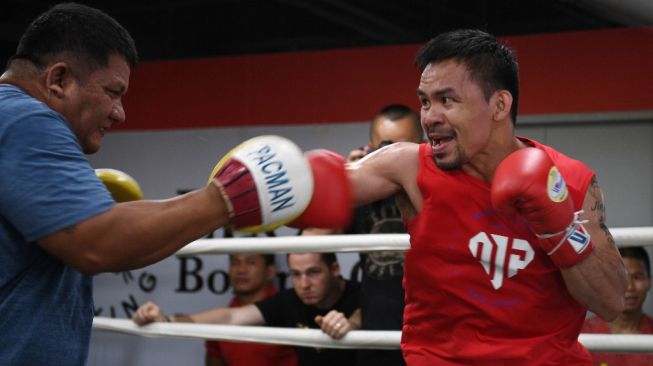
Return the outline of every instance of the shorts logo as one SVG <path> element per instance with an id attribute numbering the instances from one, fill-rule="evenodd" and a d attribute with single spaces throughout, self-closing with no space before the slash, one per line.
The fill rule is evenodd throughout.
<path id="1" fill-rule="evenodd" d="M 547 191 L 550 199 L 554 202 L 561 202 L 565 200 L 568 195 L 568 191 L 564 179 L 555 166 L 550 169 L 548 176 L 547 187 Z"/>
<path id="2" fill-rule="evenodd" d="M 528 241 L 521 239 L 515 239 L 499 235 L 480 232 L 470 239 L 468 244 L 471 254 L 479 260 L 490 280 L 495 290 L 499 289 L 502 285 L 505 277 L 511 278 L 516 275 L 519 270 L 525 268 L 534 259 L 534 251 Z"/>

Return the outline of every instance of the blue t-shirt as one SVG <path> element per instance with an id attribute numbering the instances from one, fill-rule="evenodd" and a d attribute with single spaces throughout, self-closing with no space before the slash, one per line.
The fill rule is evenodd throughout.
<path id="1" fill-rule="evenodd" d="M 93 315 L 92 278 L 75 270 L 48 253 L 37 244 L 37 240 L 79 223 L 91 217 L 107 211 L 115 204 L 109 193 L 95 174 L 69 125 L 61 115 L 16 87 L 0 83 L 0 365 L 83 365 L 86 361 Z"/>

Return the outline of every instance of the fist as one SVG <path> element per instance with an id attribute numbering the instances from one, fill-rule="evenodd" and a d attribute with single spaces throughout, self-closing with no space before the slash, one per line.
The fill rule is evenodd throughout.
<path id="1" fill-rule="evenodd" d="M 516 151 L 505 158 L 496 169 L 491 186 L 491 203 L 498 213 L 506 216 L 521 215 L 538 238 L 538 242 L 558 267 L 563 268 L 569 267 L 579 262 L 592 252 L 593 245 L 587 232 L 576 216 L 572 200 L 568 192 L 565 180 L 545 151 L 535 148 L 525 148 Z"/>
<path id="2" fill-rule="evenodd" d="M 525 148 L 516 151 L 505 158 L 499 165 L 494 174 L 491 189 L 491 199 L 493 207 L 502 215 L 509 216 L 516 214 L 522 215 L 536 234 L 547 234 L 561 232 L 572 222 L 574 215 L 574 207 L 568 192 L 566 184 L 562 176 L 547 154 L 542 150 L 535 148 Z"/>
<path id="3" fill-rule="evenodd" d="M 137 324 L 142 326 L 154 322 L 162 322 L 167 320 L 165 316 L 158 305 L 152 302 L 147 302 L 139 307 L 134 315 L 133 314 L 132 320 Z"/>
<path id="4" fill-rule="evenodd" d="M 326 315 L 322 316 L 320 315 L 316 316 L 314 320 L 324 333 L 335 339 L 339 339 L 345 336 L 352 328 L 351 324 L 344 315 L 344 314 L 335 310 L 330 310 Z"/>
<path id="5" fill-rule="evenodd" d="M 353 203 L 350 183 L 345 168 L 345 159 L 335 152 L 323 149 L 308 151 L 305 155 L 311 168 L 314 180 L 313 193 L 310 204 L 302 214 L 288 225 L 292 227 L 303 228 L 309 227 L 327 229 L 344 229 L 351 223 L 353 209 Z"/>

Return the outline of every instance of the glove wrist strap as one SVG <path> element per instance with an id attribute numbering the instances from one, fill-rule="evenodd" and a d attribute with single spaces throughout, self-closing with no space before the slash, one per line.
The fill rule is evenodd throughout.
<path id="1" fill-rule="evenodd" d="M 551 234 L 535 234 L 544 245 L 543 246 L 547 254 L 558 267 L 563 268 L 569 267 L 579 262 L 592 252 L 593 246 L 590 236 L 584 226 L 587 220 L 580 220 L 580 215 L 583 211 L 574 212 L 574 218 L 567 228 L 559 232 Z"/>

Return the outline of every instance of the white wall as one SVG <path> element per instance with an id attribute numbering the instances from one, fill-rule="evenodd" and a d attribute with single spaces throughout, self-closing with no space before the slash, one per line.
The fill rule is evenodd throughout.
<path id="1" fill-rule="evenodd" d="M 328 148 L 345 155 L 352 149 L 367 144 L 368 122 L 337 124 L 139 132 L 114 132 L 106 137 L 101 152 L 88 158 L 95 168 L 116 168 L 129 173 L 141 184 L 146 199 L 160 199 L 175 196 L 178 189 L 192 189 L 205 185 L 212 168 L 222 155 L 247 138 L 264 134 L 279 134 L 294 140 L 302 149 Z M 607 206 L 607 218 L 609 227 L 642 226 L 653 226 L 653 123 L 647 122 L 616 122 L 538 125 L 532 124 L 519 127 L 518 133 L 538 140 L 585 162 L 596 171 L 599 184 L 603 189 Z M 96 309 L 102 307 L 106 316 L 112 306 L 117 317 L 125 317 L 121 302 L 131 302 L 131 297 L 139 304 L 150 299 L 160 302 L 168 312 L 190 312 L 227 304 L 230 294 L 217 295 L 211 292 L 206 285 L 196 293 L 184 293 L 177 291 L 180 287 L 180 259 L 169 258 L 157 264 L 131 272 L 132 278 L 119 274 L 103 274 L 96 277 L 95 286 Z M 176 364 L 199 365 L 203 363 L 203 342 L 170 338 L 148 339 L 139 337 L 104 333 L 93 333 L 88 365 L 169 365 Z M 219 287 L 219 271 L 226 271 L 227 265 L 225 256 L 202 256 L 203 267 L 200 273 L 205 283 L 213 272 L 215 285 Z M 354 254 L 339 255 L 346 277 L 357 258 Z M 295 230 L 285 229 L 278 232 L 282 235 L 293 235 Z M 646 309 L 653 314 L 652 302 L 647 302 Z M 281 255 L 278 261 L 283 268 L 284 261 Z M 156 277 L 156 285 L 152 285 L 152 277 Z"/>

